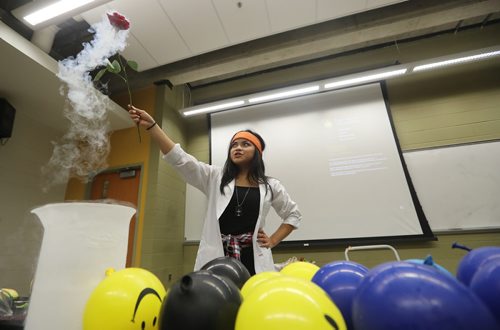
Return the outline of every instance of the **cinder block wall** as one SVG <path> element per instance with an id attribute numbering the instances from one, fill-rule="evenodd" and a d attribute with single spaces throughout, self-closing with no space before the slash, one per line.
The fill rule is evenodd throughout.
<path id="1" fill-rule="evenodd" d="M 184 236 L 185 183 L 176 172 L 166 163 L 161 158 L 162 154 L 156 144 L 152 142 L 149 162 L 150 166 L 147 188 L 140 267 L 150 270 L 167 286 L 184 274 L 183 246 Z M 179 89 L 172 90 L 165 86 L 158 86 L 155 110 L 155 119 L 175 142 L 185 145 L 187 140 L 186 135 L 187 129 L 178 112 L 183 96 L 183 91 Z"/>

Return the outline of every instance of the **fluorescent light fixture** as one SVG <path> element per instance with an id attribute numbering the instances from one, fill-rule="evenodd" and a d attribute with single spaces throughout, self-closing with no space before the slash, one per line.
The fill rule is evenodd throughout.
<path id="1" fill-rule="evenodd" d="M 458 64 L 485 59 L 500 55 L 500 46 L 495 46 L 457 54 L 454 55 L 455 59 L 451 56 L 441 57 L 427 60 L 387 67 L 325 80 L 311 82 L 282 89 L 248 95 L 240 97 L 235 101 L 236 98 L 209 104 L 200 105 L 180 110 L 184 116 L 192 116 L 197 114 L 214 112 L 220 110 L 227 110 L 267 101 L 272 101 L 300 95 L 305 95 L 318 92 L 319 93 L 329 90 L 354 86 L 367 83 L 370 83 L 406 74 L 411 74 L 415 72 L 437 68 L 454 64 Z M 413 71 L 409 69 L 413 67 Z"/>
<path id="2" fill-rule="evenodd" d="M 318 85 L 313 85 L 315 86 L 310 86 L 302 88 L 299 88 L 291 90 L 265 95 L 251 98 L 247 101 L 250 103 L 255 103 L 279 99 L 286 98 L 298 95 L 306 94 L 314 92 L 319 90 L 320 86 Z"/>
<path id="3" fill-rule="evenodd" d="M 324 87 L 326 89 L 337 88 L 355 85 L 363 83 L 375 81 L 399 75 L 405 74 L 408 69 L 404 68 L 405 69 L 391 70 L 393 71 L 384 72 L 373 74 L 352 78 L 335 81 L 325 84 Z"/>
<path id="4" fill-rule="evenodd" d="M 23 19 L 33 26 L 75 9 L 85 5 L 94 1 L 95 0 L 61 0 L 38 10 L 34 12 L 23 17 Z"/>
<path id="5" fill-rule="evenodd" d="M 500 50 L 496 51 L 493 51 L 485 53 L 457 58 L 455 59 L 446 60 L 417 66 L 413 68 L 413 72 L 423 71 L 456 64 L 461 64 L 467 62 L 475 61 L 492 57 L 500 55 Z"/>
<path id="6" fill-rule="evenodd" d="M 242 100 L 237 100 L 239 101 L 233 101 L 206 107 L 196 108 L 195 109 L 191 108 L 189 108 L 193 110 L 190 110 L 183 112 L 184 117 L 185 116 L 190 116 L 199 114 L 204 113 L 213 112 L 230 108 L 237 107 L 242 105 L 246 102 Z"/>

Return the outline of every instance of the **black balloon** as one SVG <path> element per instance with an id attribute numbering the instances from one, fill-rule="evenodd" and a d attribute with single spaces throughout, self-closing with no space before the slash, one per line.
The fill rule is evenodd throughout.
<path id="1" fill-rule="evenodd" d="M 201 270 L 208 270 L 217 275 L 225 277 L 229 279 L 240 289 L 242 288 L 245 283 L 251 276 L 249 272 L 242 262 L 234 258 L 230 257 L 220 257 L 210 261 L 203 266 Z"/>
<path id="2" fill-rule="evenodd" d="M 202 270 L 185 275 L 169 289 L 161 307 L 159 319 L 159 330 L 234 330 L 236 317 L 242 298 L 239 290 L 234 283 L 224 278 L 207 271 Z"/>

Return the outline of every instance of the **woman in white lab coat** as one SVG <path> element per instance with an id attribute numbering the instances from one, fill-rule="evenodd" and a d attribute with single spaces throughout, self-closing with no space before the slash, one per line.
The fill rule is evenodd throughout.
<path id="1" fill-rule="evenodd" d="M 249 130 L 237 132 L 231 139 L 226 162 L 224 168 L 206 164 L 197 160 L 192 156 L 183 151 L 179 144 L 175 144 L 147 112 L 129 105 L 129 112 L 132 119 L 147 130 L 158 144 L 163 154 L 163 159 L 173 166 L 182 175 L 186 182 L 201 190 L 208 197 L 208 205 L 202 235 L 194 269 L 198 270 L 211 260 L 226 255 L 241 260 L 251 274 L 275 270 L 271 250 L 299 226 L 302 217 L 297 205 L 289 196 L 280 182 L 276 179 L 266 176 L 262 155 L 265 148 L 265 142 L 258 134 Z M 271 205 L 282 219 L 282 223 L 271 236 L 264 231 L 266 217 Z"/>

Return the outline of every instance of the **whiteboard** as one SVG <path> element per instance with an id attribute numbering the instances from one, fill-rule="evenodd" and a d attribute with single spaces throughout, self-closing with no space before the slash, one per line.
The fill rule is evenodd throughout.
<path id="1" fill-rule="evenodd" d="M 405 152 L 404 156 L 416 191 L 431 228 L 435 231 L 442 231 L 476 229 L 491 229 L 500 228 L 500 141 L 454 146 L 425 150 Z"/>
<path id="2" fill-rule="evenodd" d="M 267 175 L 278 178 L 284 185 L 290 195 L 298 204 L 303 216 L 303 224 L 285 240 L 290 241 L 315 241 L 337 239 L 424 236 L 417 201 L 408 184 L 380 84 L 367 85 L 257 105 L 247 108 L 217 113 L 211 115 L 211 152 L 212 164 L 223 166 L 230 138 L 238 130 L 251 129 L 261 134 L 267 143 L 264 158 Z M 186 209 L 186 240 L 199 240 L 206 203 L 202 194 L 188 185 Z M 272 209 L 266 221 L 266 231 L 273 232 L 282 221 Z"/>

